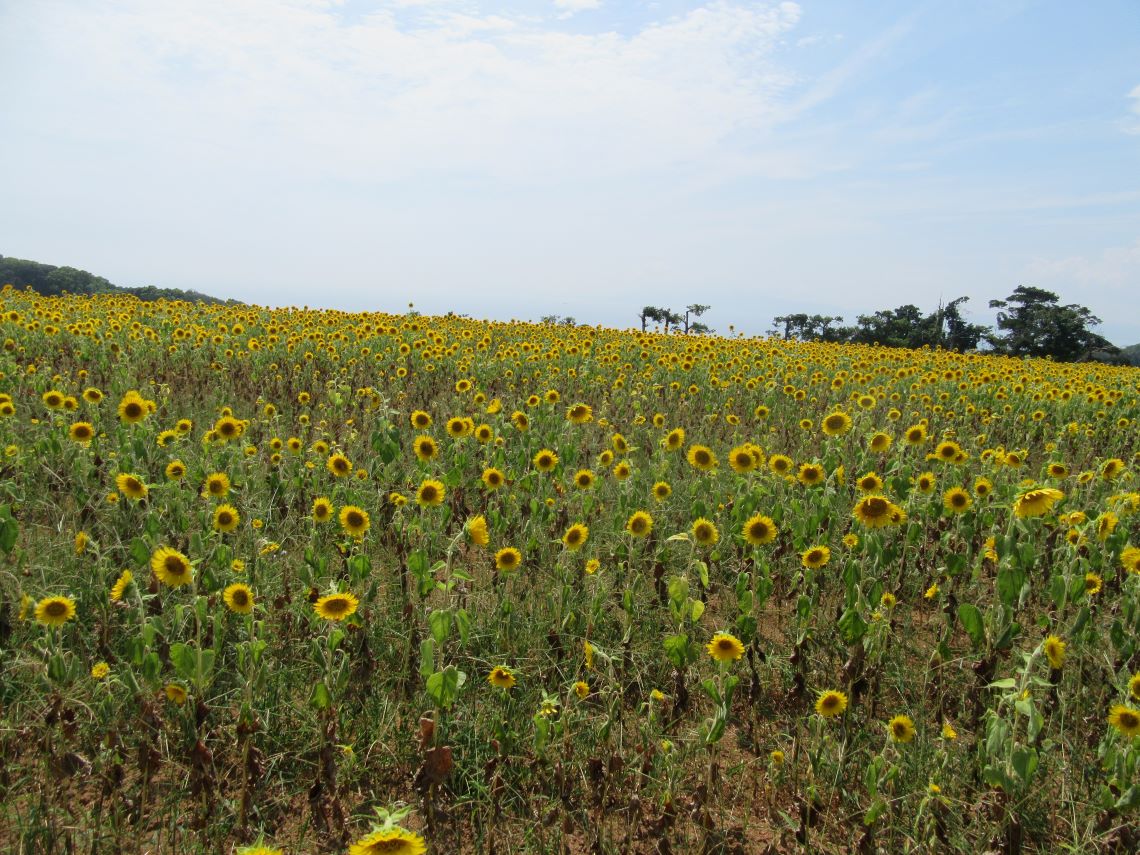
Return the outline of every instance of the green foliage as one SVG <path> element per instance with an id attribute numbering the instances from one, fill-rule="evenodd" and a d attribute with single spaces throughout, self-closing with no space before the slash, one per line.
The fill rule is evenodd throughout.
<path id="1" fill-rule="evenodd" d="M 89 295 L 109 293 L 136 296 L 140 301 L 149 302 L 159 300 L 197 302 L 212 304 L 236 303 L 236 301 L 225 301 L 196 291 L 148 286 L 133 288 L 119 287 L 100 277 L 83 270 L 65 266 L 61 267 L 23 259 L 0 256 L 0 286 L 10 284 L 20 291 L 29 288 L 44 296 L 56 296 L 64 294 Z"/>

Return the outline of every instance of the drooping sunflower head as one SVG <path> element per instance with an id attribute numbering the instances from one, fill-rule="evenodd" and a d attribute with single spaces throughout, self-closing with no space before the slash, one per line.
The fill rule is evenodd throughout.
<path id="1" fill-rule="evenodd" d="M 1013 508 L 1014 514 L 1020 518 L 1043 516 L 1049 512 L 1055 504 L 1064 498 L 1064 494 L 1059 489 L 1044 487 L 1042 488 L 1032 488 L 1025 491 L 1015 500 Z"/>
<path id="2" fill-rule="evenodd" d="M 1043 643 L 1043 650 L 1052 668 L 1057 669 L 1062 668 L 1064 661 L 1067 647 L 1066 642 L 1056 635 L 1049 635 Z"/>
<path id="3" fill-rule="evenodd" d="M 478 547 L 484 547 L 488 545 L 490 537 L 488 525 L 485 517 L 481 514 L 469 519 L 466 523 L 464 529 L 467 538 L 470 543 Z"/>

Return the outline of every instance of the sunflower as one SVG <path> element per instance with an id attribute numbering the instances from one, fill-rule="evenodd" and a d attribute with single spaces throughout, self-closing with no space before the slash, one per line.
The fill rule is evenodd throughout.
<path id="1" fill-rule="evenodd" d="M 972 500 L 967 492 L 960 487 L 952 487 L 945 492 L 943 496 L 943 502 L 944 506 L 949 513 L 960 514 L 969 509 L 972 504 Z"/>
<path id="2" fill-rule="evenodd" d="M 416 410 L 411 413 L 410 418 L 411 425 L 418 430 L 424 430 L 431 426 L 433 420 L 430 414 L 421 410 Z"/>
<path id="3" fill-rule="evenodd" d="M 88 446 L 95 434 L 94 427 L 90 422 L 80 422 L 72 423 L 69 429 L 69 438 L 78 444 Z"/>
<path id="4" fill-rule="evenodd" d="M 487 443 L 494 439 L 494 429 L 489 425 L 484 423 L 476 427 L 474 431 L 475 438 L 481 443 Z"/>
<path id="5" fill-rule="evenodd" d="M 104 680 L 110 672 L 110 667 L 105 661 L 101 661 L 93 665 L 90 671 L 91 677 L 96 680 Z"/>
<path id="6" fill-rule="evenodd" d="M 1129 681 L 1128 686 L 1129 695 L 1133 700 L 1140 701 L 1140 672 L 1132 675 Z"/>
<path id="7" fill-rule="evenodd" d="M 126 393 L 121 400 L 117 408 L 120 419 L 126 424 L 138 424 L 148 416 L 150 411 L 147 401 L 136 391 L 132 390 Z"/>
<path id="8" fill-rule="evenodd" d="M 225 442 L 238 438 L 244 433 L 244 426 L 243 422 L 229 415 L 224 415 L 216 421 L 213 430 L 220 439 Z"/>
<path id="9" fill-rule="evenodd" d="M 932 472 L 924 472 L 917 477 L 915 483 L 916 488 L 920 493 L 927 494 L 932 493 L 936 486 L 936 478 Z"/>
<path id="10" fill-rule="evenodd" d="M 848 703 L 847 697 L 844 693 L 833 690 L 829 690 L 821 693 L 818 698 L 815 705 L 815 709 L 818 714 L 825 718 L 832 718 L 843 714 L 847 707 Z"/>
<path id="11" fill-rule="evenodd" d="M 590 489 L 593 485 L 596 479 L 595 473 L 588 469 L 582 469 L 577 471 L 573 477 L 573 482 L 575 487 L 583 490 Z"/>
<path id="12" fill-rule="evenodd" d="M 1122 568 L 1128 573 L 1140 575 L 1140 548 L 1128 546 L 1120 553 L 1120 560 Z"/>
<path id="13" fill-rule="evenodd" d="M 1096 522 L 1096 530 L 1097 538 L 1102 542 L 1106 540 L 1110 537 L 1117 526 L 1119 519 L 1117 515 L 1111 511 L 1106 511 L 1097 517 Z"/>
<path id="14" fill-rule="evenodd" d="M 178 587 L 193 582 L 193 568 L 188 558 L 180 552 L 172 548 L 166 547 L 161 547 L 154 552 L 150 561 L 151 568 L 160 582 L 171 587 Z"/>
<path id="15" fill-rule="evenodd" d="M 927 438 L 927 431 L 925 426 L 921 424 L 917 424 L 908 428 L 904 435 L 907 443 L 912 446 L 917 446 L 923 444 Z"/>
<path id="16" fill-rule="evenodd" d="M 617 480 L 622 481 L 627 480 L 630 476 L 632 471 L 630 466 L 627 462 L 622 461 L 613 468 L 612 473 Z"/>
<path id="17" fill-rule="evenodd" d="M 896 523 L 900 509 L 882 495 L 870 495 L 857 502 L 852 515 L 861 523 L 869 528 L 880 528 Z"/>
<path id="18" fill-rule="evenodd" d="M 344 455 L 340 453 L 336 453 L 329 457 L 326 463 L 326 467 L 330 473 L 337 477 L 342 477 L 351 474 L 353 470 L 353 466 L 349 459 Z"/>
<path id="19" fill-rule="evenodd" d="M 76 615 L 76 608 L 73 600 L 65 596 L 52 596 L 39 601 L 35 607 L 34 614 L 36 621 L 42 625 L 50 627 L 60 627 Z"/>
<path id="20" fill-rule="evenodd" d="M 216 472 L 207 476 L 202 489 L 201 494 L 203 498 L 213 498 L 217 499 L 224 498 L 228 495 L 231 487 L 231 483 L 229 477 L 224 473 Z"/>
<path id="21" fill-rule="evenodd" d="M 342 621 L 356 612 L 359 602 L 357 598 L 350 592 L 343 592 L 320 597 L 315 603 L 313 608 L 316 615 L 324 619 L 334 621 Z"/>
<path id="22" fill-rule="evenodd" d="M 1101 467 L 1100 472 L 1101 477 L 1105 480 L 1113 480 L 1125 469 L 1125 464 L 1123 460 L 1119 458 L 1112 458 L 1104 462 Z"/>
<path id="23" fill-rule="evenodd" d="M 883 453 L 890 449 L 893 442 L 891 435 L 881 431 L 875 433 L 871 438 L 869 442 L 869 447 L 872 452 L 877 453 Z"/>
<path id="24" fill-rule="evenodd" d="M 341 508 L 338 517 L 341 528 L 347 534 L 360 540 L 370 528 L 370 521 L 368 513 L 358 506 L 346 505 Z"/>
<path id="25" fill-rule="evenodd" d="M 1043 643 L 1043 650 L 1052 668 L 1059 669 L 1063 666 L 1066 653 L 1066 642 L 1056 635 L 1049 635 Z"/>
<path id="26" fill-rule="evenodd" d="M 567 411 L 567 420 L 574 424 L 584 424 L 592 420 L 592 409 L 588 404 L 578 403 L 571 407 Z"/>
<path id="27" fill-rule="evenodd" d="M 511 572 L 521 567 L 522 557 L 521 553 L 517 548 L 511 547 L 504 547 L 496 552 L 495 557 L 495 566 L 497 570 L 504 572 Z"/>
<path id="28" fill-rule="evenodd" d="M 752 450 L 752 446 L 748 445 L 742 445 L 733 448 L 729 455 L 729 464 L 735 472 L 743 474 L 753 470 L 757 465 L 757 457 Z"/>
<path id="29" fill-rule="evenodd" d="M 126 590 L 133 580 L 133 573 L 129 570 L 124 570 L 112 585 L 109 595 L 110 602 L 120 602 Z"/>
<path id="30" fill-rule="evenodd" d="M 636 511 L 628 518 L 626 526 L 626 531 L 634 537 L 645 537 L 649 535 L 653 527 L 653 519 L 651 515 L 644 511 Z"/>
<path id="31" fill-rule="evenodd" d="M 518 431 L 523 432 L 527 431 L 529 427 L 529 419 L 526 414 L 520 411 L 516 411 L 512 413 L 511 420 L 512 423 Z"/>
<path id="32" fill-rule="evenodd" d="M 1060 480 L 1068 477 L 1069 473 L 1068 467 L 1063 462 L 1052 462 L 1048 465 L 1047 470 L 1049 477 Z"/>
<path id="33" fill-rule="evenodd" d="M 1086 595 L 1092 596 L 1100 593 L 1103 586 L 1103 579 L 1098 575 L 1089 571 L 1084 578 L 1084 587 Z"/>
<path id="34" fill-rule="evenodd" d="M 668 433 L 662 441 L 663 447 L 668 451 L 676 451 L 683 447 L 686 435 L 683 428 L 675 428 Z"/>
<path id="35" fill-rule="evenodd" d="M 445 489 L 443 483 L 437 480 L 428 479 L 422 482 L 416 493 L 416 503 L 422 507 L 437 506 L 442 503 L 445 495 Z"/>
<path id="36" fill-rule="evenodd" d="M 651 490 L 654 498 L 659 502 L 663 501 L 671 495 L 671 486 L 666 482 L 661 481 L 654 484 Z"/>
<path id="37" fill-rule="evenodd" d="M 843 412 L 839 411 L 835 411 L 824 417 L 821 423 L 821 430 L 828 436 L 839 436 L 845 434 L 850 430 L 852 423 L 850 416 Z"/>
<path id="38" fill-rule="evenodd" d="M 503 472 L 496 468 L 490 467 L 485 469 L 482 474 L 481 479 L 484 484 L 488 489 L 493 490 L 497 489 L 505 483 L 505 476 Z"/>
<path id="39" fill-rule="evenodd" d="M 352 844 L 348 850 L 348 855 L 423 855 L 426 851 L 426 844 L 423 838 L 419 835 L 398 827 L 391 827 L 376 830 Z"/>
<path id="40" fill-rule="evenodd" d="M 768 463 L 769 467 L 773 473 L 779 476 L 785 476 L 790 472 L 794 464 L 791 458 L 781 454 L 775 454 L 770 458 Z"/>
<path id="41" fill-rule="evenodd" d="M 584 572 L 588 575 L 594 575 L 600 567 L 600 561 L 594 557 L 593 559 L 589 559 L 584 567 Z"/>
<path id="42" fill-rule="evenodd" d="M 414 451 L 417 458 L 422 461 L 427 461 L 432 459 L 438 455 L 438 445 L 432 437 L 425 435 L 421 435 L 416 438 L 413 443 Z"/>
<path id="43" fill-rule="evenodd" d="M 1111 708 L 1107 719 L 1108 723 L 1124 736 L 1133 737 L 1140 735 L 1140 711 L 1121 704 L 1116 704 Z"/>
<path id="44" fill-rule="evenodd" d="M 704 445 L 694 444 L 689 449 L 687 455 L 688 462 L 695 468 L 701 471 L 709 471 L 715 468 L 718 464 L 717 458 L 710 448 Z"/>
<path id="45" fill-rule="evenodd" d="M 469 519 L 464 526 L 464 531 L 470 543 L 479 547 L 484 547 L 488 545 L 490 537 L 487 523 L 484 515 L 478 515 Z"/>
<path id="46" fill-rule="evenodd" d="M 577 681 L 573 684 L 572 689 L 576 696 L 581 700 L 585 700 L 590 694 L 590 688 L 588 683 L 584 681 Z"/>
<path id="47" fill-rule="evenodd" d="M 1025 491 L 1014 502 L 1013 509 L 1014 515 L 1020 518 L 1043 516 L 1051 510 L 1054 504 L 1063 499 L 1064 495 L 1061 491 L 1054 488 L 1046 488 L 1036 487 Z"/>
<path id="48" fill-rule="evenodd" d="M 245 583 L 234 583 L 225 588 L 223 596 L 226 607 L 231 611 L 238 614 L 248 614 L 252 612 L 254 605 L 254 599 L 252 591 Z"/>
<path id="49" fill-rule="evenodd" d="M 908 743 L 912 741 L 915 735 L 915 729 L 913 721 L 909 716 L 903 715 L 896 715 L 887 723 L 887 728 L 892 740 L 896 743 Z"/>
<path id="50" fill-rule="evenodd" d="M 771 518 L 760 514 L 755 514 L 744 523 L 742 531 L 746 541 L 753 546 L 764 545 L 774 540 L 778 530 Z"/>
<path id="51" fill-rule="evenodd" d="M 991 481 L 984 477 L 980 477 L 975 480 L 974 487 L 974 492 L 979 498 L 983 498 L 991 494 L 993 489 L 993 485 Z"/>
<path id="52" fill-rule="evenodd" d="M 334 508 L 332 502 L 326 497 L 321 497 L 315 498 L 312 508 L 312 516 L 315 522 L 322 523 L 329 521 L 331 519 Z"/>
<path id="53" fill-rule="evenodd" d="M 703 546 L 711 546 L 716 544 L 719 539 L 719 532 L 715 524 L 711 521 L 702 517 L 697 519 L 692 525 L 691 532 L 694 541 Z"/>
<path id="54" fill-rule="evenodd" d="M 121 493 L 128 498 L 135 500 L 141 500 L 147 497 L 149 491 L 147 486 L 138 476 L 128 473 L 120 473 L 116 478 L 116 486 Z"/>
<path id="55" fill-rule="evenodd" d="M 170 683 L 165 686 L 164 693 L 168 700 L 179 706 L 183 705 L 188 698 L 188 694 L 185 688 L 179 684 L 175 683 Z"/>
<path id="56" fill-rule="evenodd" d="M 102 391 L 94 387 L 88 387 L 82 394 L 83 399 L 89 403 L 93 404 L 97 404 L 101 402 L 103 398 L 103 394 Z"/>
<path id="57" fill-rule="evenodd" d="M 830 556 L 830 551 L 828 547 L 824 546 L 813 546 L 803 552 L 801 556 L 801 563 L 805 568 L 818 569 L 824 566 L 828 563 Z"/>
<path id="58" fill-rule="evenodd" d="M 797 480 L 802 484 L 806 486 L 815 486 L 824 482 L 826 475 L 822 466 L 816 463 L 807 463 L 802 464 L 797 475 Z"/>
<path id="59" fill-rule="evenodd" d="M 493 668 L 488 675 L 488 682 L 492 685 L 499 688 L 509 689 L 516 684 L 516 679 L 512 669 L 504 665 L 500 665 Z"/>
<path id="60" fill-rule="evenodd" d="M 875 472 L 869 472 L 856 480 L 855 485 L 861 492 L 876 492 L 882 489 L 883 483 L 882 479 Z"/>
<path id="61" fill-rule="evenodd" d="M 566 530 L 562 538 L 562 541 L 568 550 L 575 551 L 579 549 L 586 543 L 589 534 L 589 530 L 587 526 L 581 523 L 575 523 Z"/>
<path id="62" fill-rule="evenodd" d="M 216 506 L 213 516 L 213 527 L 216 531 L 228 533 L 234 531 L 237 527 L 240 521 L 240 515 L 234 506 L 227 504 Z"/>
<path id="63" fill-rule="evenodd" d="M 725 632 L 717 632 L 706 646 L 709 655 L 718 662 L 725 662 L 739 660 L 744 652 L 744 645 L 734 636 Z"/>
<path id="64" fill-rule="evenodd" d="M 56 390 L 49 390 L 42 395 L 42 400 L 45 406 L 51 409 L 62 409 L 64 405 L 65 397 L 62 393 Z"/>

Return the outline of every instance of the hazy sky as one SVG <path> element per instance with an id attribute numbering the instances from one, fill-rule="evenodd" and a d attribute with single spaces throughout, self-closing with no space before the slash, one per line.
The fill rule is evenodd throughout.
<path id="1" fill-rule="evenodd" d="M 583 322 L 630 326 L 640 306 L 709 303 L 711 326 L 762 333 L 774 315 L 796 310 L 847 316 L 908 302 L 932 309 L 939 299 L 969 294 L 973 319 L 990 322 L 986 301 L 1024 283 L 1043 286 L 1090 307 L 1106 321 L 1100 331 L 1121 345 L 1140 341 L 1140 9 L 1138 0 L 926 2 L 907 0 L 806 0 L 796 3 L 599 0 L 117 0 L 0 0 L 0 253 L 89 269 L 119 284 L 185 287 L 251 302 L 401 311 L 411 299 L 424 312 L 456 311 L 496 318 L 572 315 Z"/>

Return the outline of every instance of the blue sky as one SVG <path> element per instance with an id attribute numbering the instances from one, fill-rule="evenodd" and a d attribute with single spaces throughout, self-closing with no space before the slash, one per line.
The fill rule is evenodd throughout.
<path id="1" fill-rule="evenodd" d="M 686 2 L 406 0 L 123 0 L 95 3 L 62 0 L 0 0 L 0 253 L 86 268 L 121 284 L 185 287 L 254 302 L 400 311 L 412 300 L 423 311 L 525 319 L 558 312 L 591 323 L 628 326 L 642 304 L 710 303 L 712 327 L 762 333 L 775 315 L 795 310 L 854 316 L 911 301 L 925 308 L 967 294 L 974 319 L 989 322 L 986 302 L 1022 284 L 1041 285 L 1092 309 L 1106 321 L 1099 331 L 1123 345 L 1140 336 L 1140 6 L 1132 0 L 1094 2 Z"/>

